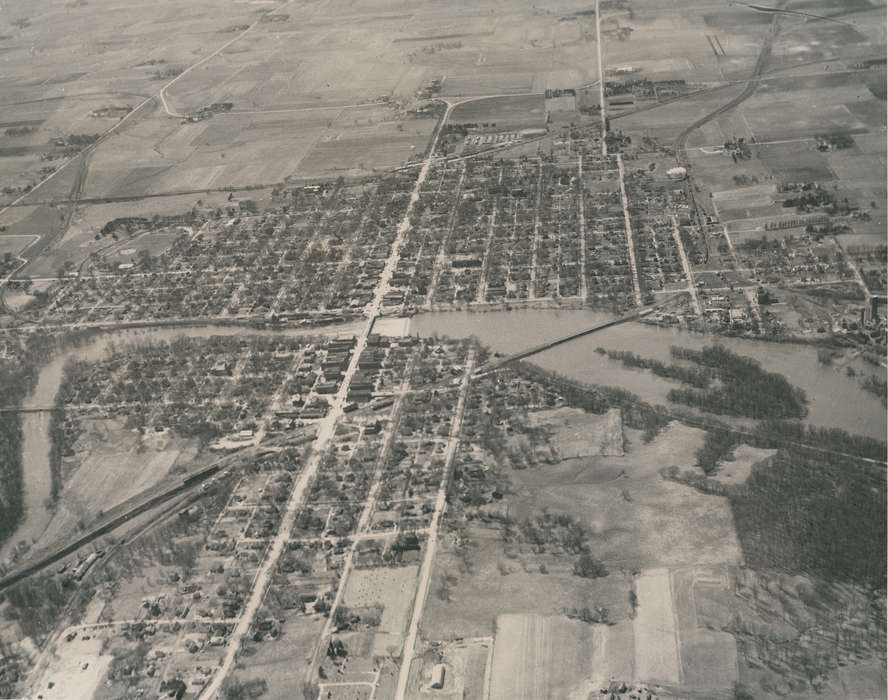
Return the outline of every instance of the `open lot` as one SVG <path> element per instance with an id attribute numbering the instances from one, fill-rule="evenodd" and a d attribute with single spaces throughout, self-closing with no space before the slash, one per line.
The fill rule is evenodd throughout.
<path id="1" fill-rule="evenodd" d="M 415 565 L 395 568 L 355 569 L 349 578 L 344 601 L 345 605 L 353 608 L 382 607 L 382 613 L 380 623 L 374 635 L 373 646 L 373 655 L 383 656 L 392 649 L 400 650 L 413 602 L 414 592 L 418 570 Z"/>
<path id="2" fill-rule="evenodd" d="M 593 414 L 575 409 L 564 408 L 547 411 L 540 411 L 529 414 L 530 423 L 536 427 L 542 427 L 550 431 L 554 448 L 562 460 L 598 455 L 605 456 L 621 456 L 623 452 L 623 440 L 622 419 L 619 409 L 614 409 L 602 415 Z"/>
<path id="3" fill-rule="evenodd" d="M 292 698 L 294 689 L 300 686 L 305 676 L 304 668 L 310 659 L 317 639 L 322 629 L 324 620 L 319 615 L 309 618 L 301 617 L 283 623 L 279 639 L 249 645 L 233 676 L 241 681 L 264 680 L 268 685 L 267 693 L 263 697 L 276 700 L 284 700 Z"/>
<path id="4" fill-rule="evenodd" d="M 186 464 L 193 459 L 197 451 L 196 441 L 182 440 L 165 435 L 155 436 L 150 434 L 143 438 L 124 428 L 122 421 L 112 420 L 91 421 L 73 447 L 73 455 L 62 463 L 63 486 L 53 516 L 41 540 L 45 545 L 67 536 L 82 523 L 90 522 L 97 514 L 107 511 L 131 497 L 142 492 L 163 479 L 177 463 Z"/>

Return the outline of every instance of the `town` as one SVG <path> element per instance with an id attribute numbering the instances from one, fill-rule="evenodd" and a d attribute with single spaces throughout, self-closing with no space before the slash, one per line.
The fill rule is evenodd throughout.
<path id="1" fill-rule="evenodd" d="M 888 409 L 888 246 L 885 241 L 885 9 L 868 2 L 662 3 L 651 0 L 480 3 L 258 3 L 13 0 L 0 21 L 5 71 L 0 143 L 0 698 L 35 700 L 565 700 L 886 698 L 886 417 Z"/>

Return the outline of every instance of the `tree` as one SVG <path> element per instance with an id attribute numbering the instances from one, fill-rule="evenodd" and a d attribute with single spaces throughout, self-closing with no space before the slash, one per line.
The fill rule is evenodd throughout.
<path id="1" fill-rule="evenodd" d="M 352 617 L 350 608 L 341 605 L 334 610 L 333 621 L 336 628 L 340 630 L 346 629 L 350 626 Z"/>
<path id="2" fill-rule="evenodd" d="M 608 572 L 603 562 L 597 560 L 588 553 L 584 553 L 578 559 L 574 567 L 574 574 L 586 578 L 598 578 L 608 576 Z"/>
<path id="3" fill-rule="evenodd" d="M 734 694 L 734 700 L 755 700 L 754 696 L 739 682 L 735 682 L 733 690 Z"/>

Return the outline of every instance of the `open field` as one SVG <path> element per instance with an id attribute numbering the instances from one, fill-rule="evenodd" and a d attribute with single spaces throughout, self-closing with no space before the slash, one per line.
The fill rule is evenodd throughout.
<path id="1" fill-rule="evenodd" d="M 594 460 L 595 469 L 615 468 L 622 478 L 601 484 L 597 478 L 586 484 L 582 475 L 566 474 L 563 482 L 559 483 L 558 472 L 543 466 L 536 469 L 516 472 L 513 478 L 515 493 L 509 497 L 511 514 L 519 520 L 544 507 L 556 511 L 574 514 L 592 529 L 594 548 L 603 559 L 616 562 L 626 570 L 736 561 L 739 553 L 730 510 L 725 500 L 701 495 L 692 490 L 664 480 L 659 475 L 660 470 L 671 465 L 685 469 L 696 463 L 696 450 L 702 442 L 702 431 L 673 424 L 649 444 L 642 443 L 635 431 L 627 431 L 627 449 L 624 457 L 599 457 Z M 705 522 L 707 527 L 697 527 L 690 524 Z"/>
<path id="2" fill-rule="evenodd" d="M 547 411 L 534 412 L 528 415 L 531 425 L 551 430 L 554 447 L 561 459 L 566 460 L 596 455 L 607 456 L 623 456 L 623 440 L 622 419 L 619 409 L 614 409 L 602 415 L 597 415 L 574 409 L 565 408 Z"/>
<path id="3" fill-rule="evenodd" d="M 97 514 L 108 510 L 161 481 L 176 464 L 188 464 L 194 457 L 198 449 L 195 441 L 181 440 L 164 435 L 140 437 L 125 429 L 119 420 L 98 420 L 87 428 L 73 447 L 74 456 L 63 461 L 62 474 L 64 480 L 59 499 L 41 542 L 48 544 L 68 535 L 82 523 L 91 521 Z"/>
<path id="4" fill-rule="evenodd" d="M 542 94 L 511 97 L 501 97 L 486 99 L 477 99 L 458 106 L 451 113 L 450 122 L 455 124 L 466 123 L 487 123 L 495 126 L 501 130 L 541 127 L 545 124 L 545 102 Z"/>
<path id="5" fill-rule="evenodd" d="M 485 637 L 495 633 L 497 617 L 505 614 L 558 615 L 566 608 L 580 608 L 604 605 L 610 609 L 615 618 L 626 614 L 628 581 L 618 574 L 593 580 L 574 577 L 567 563 L 554 556 L 518 558 L 506 556 L 499 534 L 488 529 L 478 529 L 467 532 L 471 542 L 471 569 L 467 572 L 449 546 L 439 553 L 424 616 L 423 634 L 430 639 L 452 640 L 461 637 Z M 447 575 L 455 578 L 446 600 L 442 599 L 441 582 Z M 548 573 L 540 573 L 540 563 Z"/>
<path id="6" fill-rule="evenodd" d="M 644 681 L 677 684 L 681 679 L 681 662 L 679 652 L 670 573 L 666 570 L 647 570 L 636 581 L 636 590 L 638 598 L 638 611 L 633 621 L 635 645 L 636 675 Z"/>
<path id="7" fill-rule="evenodd" d="M 393 649 L 400 650 L 413 600 L 418 569 L 415 565 L 407 567 L 372 569 L 355 569 L 349 578 L 344 600 L 344 604 L 352 608 L 383 607 L 379 626 L 375 632 L 373 642 L 373 655 L 382 657 Z"/>
<path id="8" fill-rule="evenodd" d="M 556 616 L 532 615 L 502 615 L 497 618 L 497 637 L 494 647 L 491 695 L 491 700 L 550 700 L 585 697 L 593 690 L 588 679 L 590 662 L 593 655 L 593 628 L 581 622 Z"/>

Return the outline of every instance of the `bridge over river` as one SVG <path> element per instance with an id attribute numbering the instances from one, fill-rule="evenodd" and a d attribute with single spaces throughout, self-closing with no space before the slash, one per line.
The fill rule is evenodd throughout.
<path id="1" fill-rule="evenodd" d="M 659 307 L 654 306 L 638 310 L 614 319 L 602 322 L 588 328 L 582 329 L 563 336 L 548 340 L 544 342 L 508 355 L 495 357 L 484 365 L 478 367 L 473 376 L 480 376 L 500 368 L 507 364 L 532 356 L 549 349 L 587 335 L 624 323 L 642 318 L 648 315 Z"/>

